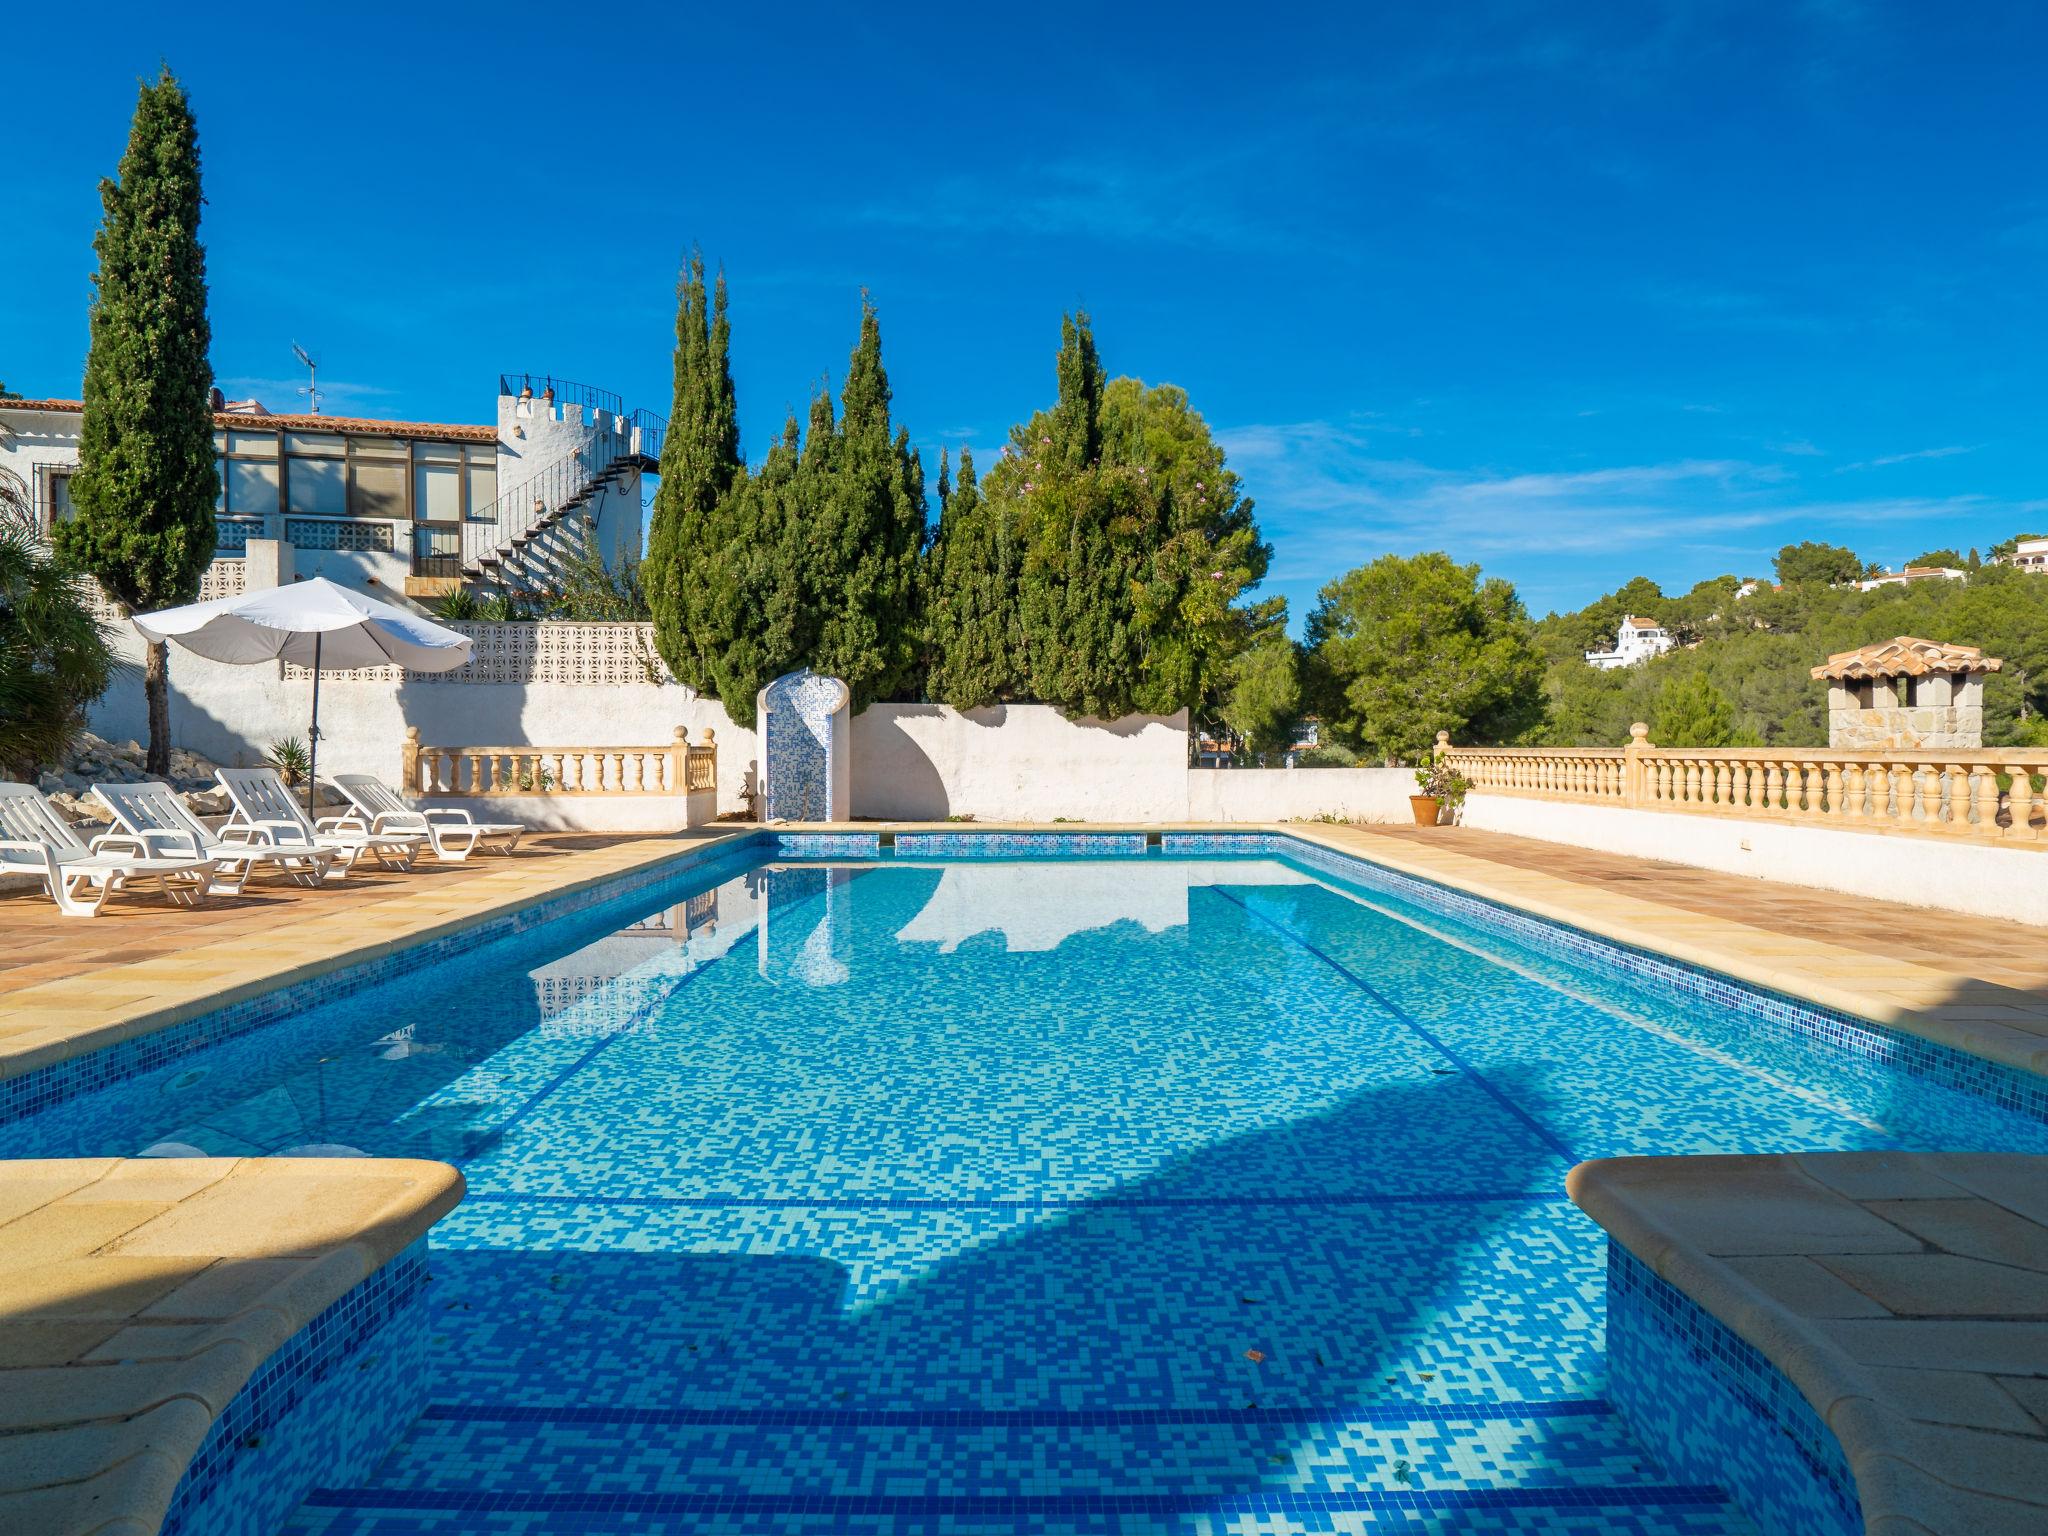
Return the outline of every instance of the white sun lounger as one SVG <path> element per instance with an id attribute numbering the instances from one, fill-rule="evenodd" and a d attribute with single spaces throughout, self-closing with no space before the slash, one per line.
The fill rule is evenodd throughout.
<path id="1" fill-rule="evenodd" d="M 520 837 L 528 830 L 522 823 L 478 822 L 467 809 L 412 809 L 395 791 L 375 776 L 362 774 L 338 774 L 333 781 L 350 802 L 358 815 L 343 819 L 342 825 L 365 828 L 371 832 L 400 831 L 425 834 L 439 860 L 456 862 L 467 859 L 471 853 L 496 847 L 507 857 L 514 853 Z"/>
<path id="2" fill-rule="evenodd" d="M 326 817 L 316 823 L 310 819 L 275 770 L 267 768 L 233 769 L 219 769 L 218 778 L 235 811 L 226 829 L 252 828 L 260 840 L 284 847 L 332 850 L 337 856 L 336 876 L 349 870 L 367 852 L 386 868 L 408 869 L 427 838 L 418 832 L 376 832 L 347 824 L 348 817 Z"/>
<path id="3" fill-rule="evenodd" d="M 153 853 L 132 831 L 101 833 L 89 845 L 33 785 L 0 782 L 0 871 L 36 875 L 64 915 L 94 917 L 117 890 L 152 885 L 177 904 L 196 905 L 211 884 L 215 862 L 205 857 Z"/>
<path id="4" fill-rule="evenodd" d="M 252 829 L 240 826 L 213 833 L 189 809 L 179 795 L 166 782 L 152 782 L 94 785 L 92 793 L 111 811 L 123 829 L 139 838 L 145 850 L 152 855 L 204 857 L 217 865 L 210 890 L 217 894 L 238 895 L 250 876 L 260 868 L 276 871 L 303 885 L 318 885 L 337 857 L 336 850 L 283 845 L 260 840 Z"/>

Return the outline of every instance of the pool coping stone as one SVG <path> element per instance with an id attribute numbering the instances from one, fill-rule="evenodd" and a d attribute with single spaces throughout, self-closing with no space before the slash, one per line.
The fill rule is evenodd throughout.
<path id="1" fill-rule="evenodd" d="M 155 1532 L 214 1422 L 257 1371 L 307 1325 L 427 1232 L 463 1196 L 463 1175 L 445 1163 L 405 1159 L 228 1158 L 176 1160 L 100 1158 L 0 1162 L 0 1529 L 75 1532 Z"/>
<path id="2" fill-rule="evenodd" d="M 1869 1532 L 1876 1536 L 2000 1536 L 2048 1529 L 2048 1187 L 2048 1157 L 2013 1154 L 1852 1152 L 1737 1156 L 1631 1157 L 1582 1162 L 1567 1177 L 1569 1195 L 1624 1250 L 1759 1353 L 1799 1391 L 1842 1447 Z"/>

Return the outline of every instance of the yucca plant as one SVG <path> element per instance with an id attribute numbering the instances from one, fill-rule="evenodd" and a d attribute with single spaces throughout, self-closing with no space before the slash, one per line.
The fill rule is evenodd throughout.
<path id="1" fill-rule="evenodd" d="M 304 782 L 311 764 L 307 744 L 297 737 L 276 740 L 269 745 L 266 761 L 277 772 L 287 787 L 296 787 Z"/>

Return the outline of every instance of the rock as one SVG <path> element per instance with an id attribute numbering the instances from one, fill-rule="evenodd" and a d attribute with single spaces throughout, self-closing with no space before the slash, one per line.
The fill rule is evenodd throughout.
<path id="1" fill-rule="evenodd" d="M 49 771 L 45 771 L 39 774 L 36 782 L 37 788 L 46 794 L 50 794 L 65 791 L 71 788 L 63 775 Z"/>
<path id="2" fill-rule="evenodd" d="M 73 822 L 100 826 L 111 825 L 113 821 L 111 813 L 96 799 L 59 792 L 50 796 L 52 804 L 56 806 Z"/>
<path id="3" fill-rule="evenodd" d="M 226 816 L 231 810 L 230 802 L 224 793 L 208 790 L 194 790 L 183 794 L 184 803 L 196 816 L 205 817 Z"/>

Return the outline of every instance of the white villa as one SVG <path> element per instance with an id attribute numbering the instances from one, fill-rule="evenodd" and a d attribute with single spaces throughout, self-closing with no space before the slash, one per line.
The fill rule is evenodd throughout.
<path id="1" fill-rule="evenodd" d="M 2008 563 L 2018 569 L 2034 573 L 2048 573 L 2048 537 L 2018 540 Z"/>
<path id="2" fill-rule="evenodd" d="M 1968 581 L 1968 572 L 1960 568 L 1932 566 L 1908 566 L 1899 572 L 1885 571 L 1876 576 L 1859 581 L 1854 584 L 1859 591 L 1870 591 L 1884 586 L 1902 585 L 1928 580 Z"/>
<path id="3" fill-rule="evenodd" d="M 627 412 L 618 396 L 550 376 L 501 375 L 494 423 L 430 423 L 268 412 L 258 401 L 226 402 L 215 392 L 215 424 L 222 492 L 217 507 L 217 561 L 240 562 L 253 539 L 286 545 L 282 567 L 299 577 L 322 576 L 390 601 L 418 605 L 467 585 L 514 589 L 545 586 L 586 536 L 594 536 L 608 566 L 642 546 L 641 475 L 656 470 L 665 420 L 643 410 Z M 26 491 L 41 529 L 70 516 L 69 481 L 76 470 L 82 405 L 77 399 L 0 398 L 0 476 L 11 476 Z"/>
<path id="4" fill-rule="evenodd" d="M 1584 658 L 1588 664 L 1603 670 L 1629 666 L 1669 651 L 1675 643 L 1673 637 L 1654 619 L 1625 614 L 1618 627 L 1616 645 L 1611 651 L 1587 651 Z"/>

